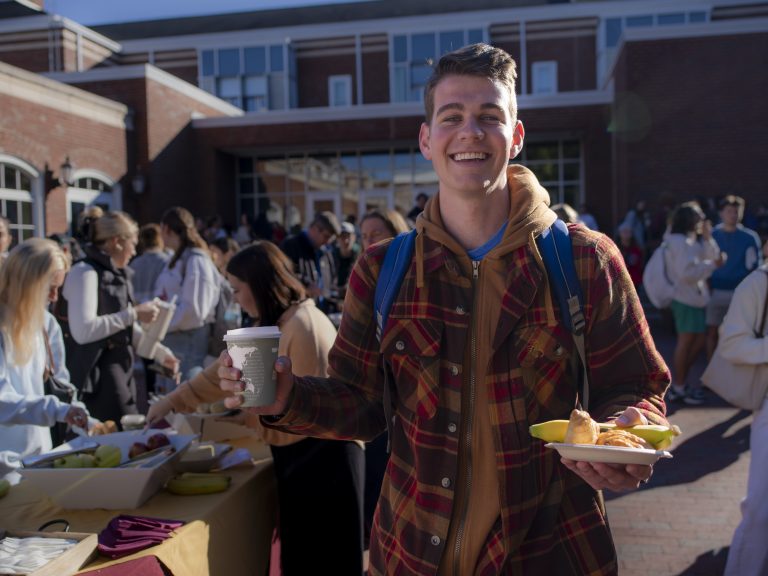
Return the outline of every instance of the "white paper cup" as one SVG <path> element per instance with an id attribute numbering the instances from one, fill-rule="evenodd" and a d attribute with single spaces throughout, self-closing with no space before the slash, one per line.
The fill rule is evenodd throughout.
<path id="1" fill-rule="evenodd" d="M 278 346 L 281 333 L 277 326 L 262 326 L 229 330 L 222 339 L 227 343 L 228 352 L 233 362 L 233 366 L 242 371 L 242 379 L 245 385 L 243 393 L 243 407 L 253 407 L 269 405 L 275 402 L 277 377 L 274 367 L 278 354 Z"/>

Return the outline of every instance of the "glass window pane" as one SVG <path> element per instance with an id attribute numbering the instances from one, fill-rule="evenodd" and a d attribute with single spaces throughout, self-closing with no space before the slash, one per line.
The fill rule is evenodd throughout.
<path id="1" fill-rule="evenodd" d="M 411 82 L 412 88 L 417 87 L 424 86 L 431 75 L 433 71 L 432 67 L 428 65 L 419 65 L 413 64 L 411 71 Z"/>
<path id="2" fill-rule="evenodd" d="M 6 216 L 11 222 L 15 224 L 19 224 L 18 214 L 17 203 L 16 201 L 7 201 L 6 206 Z"/>
<path id="3" fill-rule="evenodd" d="M 484 34 L 482 29 L 472 29 L 468 31 L 468 44 L 472 44 L 482 42 L 484 41 Z"/>
<path id="4" fill-rule="evenodd" d="M 353 153 L 351 154 L 342 154 L 339 159 L 340 167 L 340 176 L 342 187 L 356 191 L 360 188 L 358 165 L 358 157 Z"/>
<path id="5" fill-rule="evenodd" d="M 702 11 L 695 12 L 689 12 L 689 22 L 693 23 L 700 22 L 707 22 L 707 13 Z"/>
<path id="6" fill-rule="evenodd" d="M 457 31 L 441 32 L 439 36 L 440 38 L 440 53 L 441 55 L 455 50 L 464 46 L 464 31 Z"/>
<path id="7" fill-rule="evenodd" d="M 391 157 L 389 153 L 363 153 L 360 157 L 361 167 L 362 187 L 368 189 L 373 188 L 392 187 Z"/>
<path id="8" fill-rule="evenodd" d="M 576 162 L 569 162 L 563 164 L 563 179 L 567 181 L 578 181 L 580 177 L 580 164 Z"/>
<path id="9" fill-rule="evenodd" d="M 397 35 L 393 37 L 393 56 L 394 62 L 407 62 L 407 37 L 403 35 Z"/>
<path id="10" fill-rule="evenodd" d="M 316 155 L 307 159 L 306 170 L 307 170 L 308 190 L 335 191 L 339 189 L 340 183 L 340 167 L 338 161 L 337 155 L 335 153 L 326 155 Z"/>
<path id="11" fill-rule="evenodd" d="M 540 142 L 538 143 L 534 142 L 526 145 L 525 149 L 526 153 L 526 158 L 528 161 L 545 160 L 555 160 L 558 156 L 558 147 L 557 143 L 545 142 Z"/>
<path id="12" fill-rule="evenodd" d="M 621 18 L 608 18 L 605 23 L 606 33 L 606 47 L 615 47 L 618 43 L 622 30 Z"/>
<path id="13" fill-rule="evenodd" d="M 241 174 L 249 174 L 253 172 L 253 159 L 250 157 L 239 157 L 238 160 L 238 172 Z"/>
<path id="14" fill-rule="evenodd" d="M 254 181 L 252 177 L 248 177 L 246 178 L 240 178 L 239 183 L 240 187 L 239 192 L 242 195 L 254 195 Z"/>
<path id="15" fill-rule="evenodd" d="M 4 165 L 4 181 L 3 186 L 8 189 L 17 189 L 16 173 L 16 169 L 8 165 Z"/>
<path id="16" fill-rule="evenodd" d="M 255 75 L 262 75 L 266 73 L 266 49 L 263 47 L 249 47 L 244 49 L 244 73 Z"/>
<path id="17" fill-rule="evenodd" d="M 275 72 L 279 72 L 284 70 L 283 51 L 283 47 L 279 45 L 270 46 L 270 71 Z"/>
<path id="18" fill-rule="evenodd" d="M 240 82 L 238 77 L 222 77 L 217 80 L 217 95 L 224 98 L 240 97 Z"/>
<path id="19" fill-rule="evenodd" d="M 432 162 L 423 157 L 420 151 L 416 151 L 413 156 L 414 166 L 414 183 L 417 188 L 432 187 L 437 191 L 437 177 L 434 171 Z"/>
<path id="20" fill-rule="evenodd" d="M 214 50 L 203 50 L 201 56 L 201 74 L 204 76 L 210 76 L 215 75 L 214 64 Z"/>
<path id="21" fill-rule="evenodd" d="M 32 206 L 32 202 L 25 202 L 20 202 L 22 210 L 22 223 L 27 224 L 33 224 Z"/>
<path id="22" fill-rule="evenodd" d="M 662 14 L 658 15 L 658 25 L 665 25 L 684 24 L 685 20 L 685 13 L 674 13 L 672 14 Z"/>
<path id="23" fill-rule="evenodd" d="M 529 168 L 535 173 L 540 182 L 555 181 L 559 180 L 559 173 L 558 164 L 554 163 L 529 164 Z"/>
<path id="24" fill-rule="evenodd" d="M 31 181 L 30 177 L 26 174 L 20 171 L 20 189 L 26 191 L 31 192 Z"/>
<path id="25" fill-rule="evenodd" d="M 273 159 L 265 159 L 256 161 L 256 171 L 258 175 L 258 189 L 260 193 L 283 194 L 286 189 L 286 179 L 287 165 L 284 158 L 277 158 Z"/>
<path id="26" fill-rule="evenodd" d="M 563 151 L 563 158 L 568 159 L 577 159 L 581 157 L 580 148 L 580 143 L 577 141 L 566 141 L 562 143 Z"/>
<path id="27" fill-rule="evenodd" d="M 569 204 L 574 207 L 578 207 L 581 203 L 579 190 L 578 186 L 572 185 L 567 185 L 563 187 L 563 201 Z"/>
<path id="28" fill-rule="evenodd" d="M 269 81 L 269 108 L 274 110 L 286 108 L 285 97 L 284 74 L 271 74 Z"/>
<path id="29" fill-rule="evenodd" d="M 412 54 L 411 61 L 417 63 L 423 63 L 430 59 L 434 60 L 436 56 L 435 45 L 435 35 L 432 33 L 412 34 Z"/>
<path id="30" fill-rule="evenodd" d="M 239 49 L 235 48 L 233 49 L 220 49 L 218 52 L 218 76 L 235 76 L 240 74 L 240 58 Z"/>
<path id="31" fill-rule="evenodd" d="M 644 27 L 653 25 L 653 15 L 643 15 L 641 16 L 631 16 L 626 18 L 626 27 Z"/>
<path id="32" fill-rule="evenodd" d="M 249 96 L 266 95 L 267 93 L 267 78 L 264 76 L 251 76 L 244 79 L 244 93 Z"/>
<path id="33" fill-rule="evenodd" d="M 409 88 L 407 80 L 407 68 L 401 65 L 395 67 L 393 70 L 393 102 L 403 102 L 407 101 L 408 97 Z"/>
<path id="34" fill-rule="evenodd" d="M 249 198 L 240 198 L 240 214 L 246 214 L 250 216 L 254 216 L 256 212 L 255 211 L 255 201 L 253 197 Z"/>

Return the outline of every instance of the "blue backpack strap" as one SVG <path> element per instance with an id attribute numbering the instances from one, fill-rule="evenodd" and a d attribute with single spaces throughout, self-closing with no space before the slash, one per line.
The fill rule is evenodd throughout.
<path id="1" fill-rule="evenodd" d="M 537 239 L 537 245 L 546 269 L 549 283 L 560 308 L 566 328 L 572 333 L 582 366 L 583 374 L 583 389 L 581 403 L 584 410 L 588 410 L 589 396 L 589 387 L 585 348 L 585 318 L 583 308 L 583 297 L 579 280 L 575 268 L 572 247 L 567 226 L 562 220 L 558 219 L 551 227 L 543 232 Z"/>
<path id="2" fill-rule="evenodd" d="M 391 307 L 399 292 L 405 274 L 410 266 L 414 249 L 416 234 L 416 229 L 406 232 L 400 233 L 393 239 L 388 248 L 378 277 L 374 300 L 377 339 L 380 343 Z"/>

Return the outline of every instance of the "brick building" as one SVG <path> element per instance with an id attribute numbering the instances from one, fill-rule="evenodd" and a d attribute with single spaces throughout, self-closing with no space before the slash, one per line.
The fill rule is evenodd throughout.
<path id="1" fill-rule="evenodd" d="M 480 40 L 505 48 L 517 59 L 520 117 L 526 126 L 526 146 L 518 160 L 533 168 L 555 202 L 588 203 L 604 229 L 610 230 L 640 198 L 655 206 L 734 192 L 745 196 L 753 208 L 768 197 L 768 139 L 763 135 L 768 125 L 768 3 L 745 0 L 381 0 L 107 25 L 90 28 L 44 10 L 42 0 L 0 0 L 0 208 L 12 221 L 14 234 L 24 236 L 68 230 L 79 209 L 94 202 L 127 210 L 143 222 L 157 219 L 167 205 L 183 204 L 202 217 L 219 214 L 233 226 L 241 215 L 265 212 L 288 227 L 306 220 L 317 209 L 331 209 L 340 216 L 379 206 L 408 210 L 419 192 L 435 193 L 436 176 L 418 151 L 417 134 L 422 118 L 421 90 L 430 70 L 427 62 L 448 50 Z"/>

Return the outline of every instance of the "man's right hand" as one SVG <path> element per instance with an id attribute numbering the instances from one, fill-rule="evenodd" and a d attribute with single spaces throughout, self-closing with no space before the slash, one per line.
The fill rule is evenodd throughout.
<path id="1" fill-rule="evenodd" d="M 288 357 L 282 356 L 277 359 L 274 366 L 277 374 L 277 381 L 276 400 L 272 405 L 244 408 L 249 412 L 256 414 L 269 415 L 283 414 L 287 409 L 293 389 L 294 379 L 291 362 Z M 241 371 L 233 367 L 232 359 L 226 350 L 220 353 L 218 375 L 220 379 L 220 389 L 233 395 L 224 400 L 225 405 L 231 409 L 238 409 L 244 400 L 242 394 L 244 387 Z"/>

